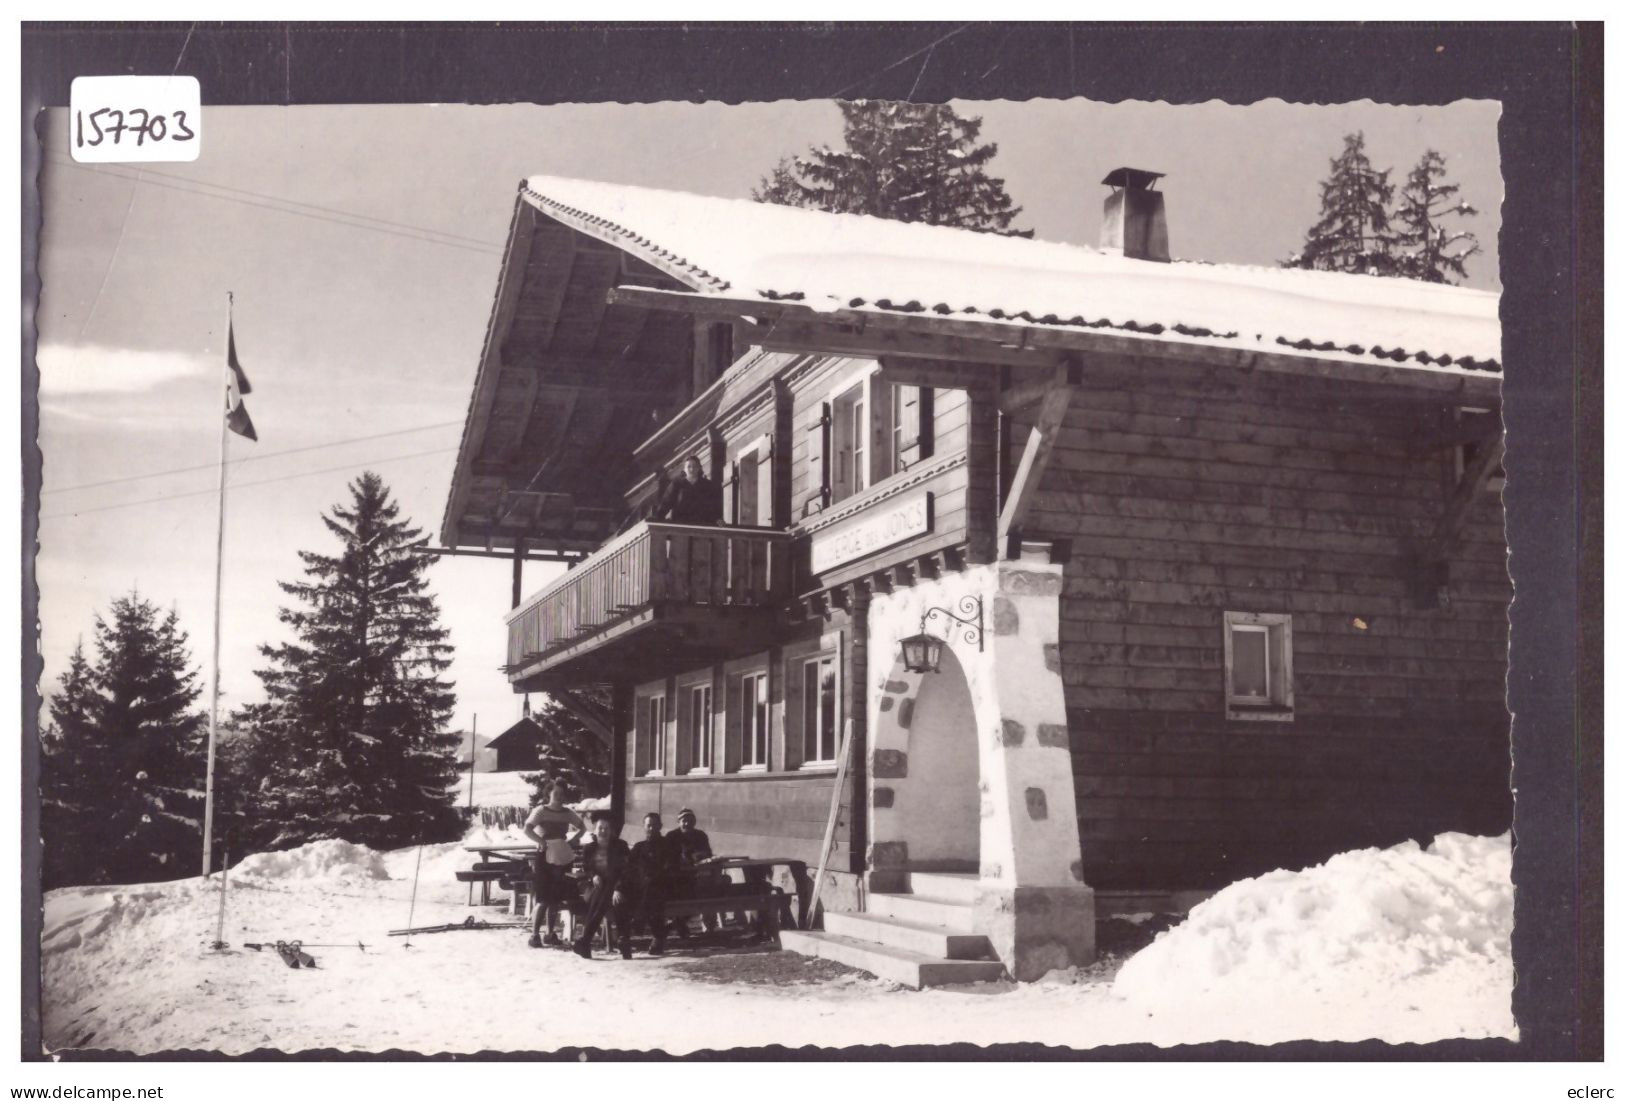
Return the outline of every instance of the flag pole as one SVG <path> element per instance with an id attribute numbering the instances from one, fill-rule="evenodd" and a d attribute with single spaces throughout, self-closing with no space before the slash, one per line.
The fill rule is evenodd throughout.
<path id="1" fill-rule="evenodd" d="M 473 726 L 471 734 L 470 759 L 470 776 L 467 805 L 470 812 L 473 807 L 473 797 L 474 777 L 477 754 L 477 712 L 473 717 Z"/>
<path id="2" fill-rule="evenodd" d="M 212 822 L 214 799 L 214 772 L 218 723 L 221 629 L 221 603 L 228 432 L 226 409 L 219 412 L 220 428 L 220 456 L 218 482 L 218 504 L 213 629 L 211 693 L 206 771 L 202 851 L 202 875 L 208 877 L 212 869 Z M 227 374 L 231 371 L 229 348 L 232 323 L 233 294 L 228 290 L 228 352 L 225 365 Z"/>

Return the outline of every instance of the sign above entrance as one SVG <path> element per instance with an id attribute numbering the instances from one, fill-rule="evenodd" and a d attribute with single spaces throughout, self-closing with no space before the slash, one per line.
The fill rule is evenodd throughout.
<path id="1" fill-rule="evenodd" d="M 926 490 L 878 505 L 835 527 L 814 534 L 811 547 L 811 569 L 814 574 L 821 574 L 832 568 L 929 532 L 932 526 L 932 494 Z"/>

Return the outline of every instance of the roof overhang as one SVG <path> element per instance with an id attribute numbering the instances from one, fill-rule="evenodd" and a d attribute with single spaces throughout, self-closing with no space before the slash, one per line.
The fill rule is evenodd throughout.
<path id="1" fill-rule="evenodd" d="M 1082 327 L 946 317 L 931 313 L 862 308 L 819 310 L 800 303 L 749 297 L 620 286 L 611 293 L 614 301 L 694 316 L 745 321 L 750 343 L 772 350 L 874 357 L 914 357 L 1004 366 L 1049 368 L 1092 354 L 1192 362 L 1251 371 L 1334 379 L 1451 404 L 1498 406 L 1502 375 L 1497 371 L 1448 363 L 1385 362 L 1362 349 L 1356 354 L 1340 349 L 1299 348 L 1280 344 L 1258 345 L 1243 338 L 1161 332 L 1111 331 Z"/>
<path id="2" fill-rule="evenodd" d="M 539 203 L 535 195 L 521 191 L 514 210 L 441 529 L 441 544 L 447 547 L 516 548 L 576 552 L 595 548 L 620 525 L 635 446 L 686 400 L 691 373 L 691 324 L 685 317 L 639 304 L 610 302 L 610 291 L 619 284 L 673 290 L 690 285 L 591 231 L 590 223 Z"/>

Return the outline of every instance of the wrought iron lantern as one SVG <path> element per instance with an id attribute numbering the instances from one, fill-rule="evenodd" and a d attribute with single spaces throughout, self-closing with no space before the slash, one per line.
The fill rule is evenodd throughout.
<path id="1" fill-rule="evenodd" d="M 929 608 L 922 614 L 920 633 L 901 639 L 900 644 L 905 670 L 912 673 L 939 672 L 944 639 L 930 633 L 926 629 L 927 622 L 933 615 L 940 615 L 961 624 L 966 643 L 975 641 L 978 651 L 982 651 L 983 612 L 981 598 L 968 594 L 959 601 L 958 606 L 961 615 L 940 607 Z"/>
<path id="2" fill-rule="evenodd" d="M 912 673 L 938 672 L 939 668 L 943 639 L 922 631 L 922 633 L 906 637 L 900 642 L 905 669 Z"/>

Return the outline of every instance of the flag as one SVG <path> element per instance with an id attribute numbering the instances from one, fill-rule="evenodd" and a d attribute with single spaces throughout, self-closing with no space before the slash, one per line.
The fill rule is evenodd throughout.
<path id="1" fill-rule="evenodd" d="M 236 355 L 233 329 L 228 323 L 228 346 L 226 392 L 226 423 L 231 430 L 252 441 L 257 441 L 257 434 L 242 398 L 253 391 Z"/>

